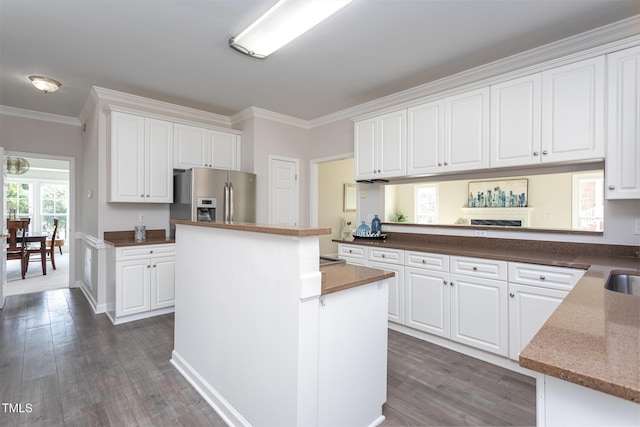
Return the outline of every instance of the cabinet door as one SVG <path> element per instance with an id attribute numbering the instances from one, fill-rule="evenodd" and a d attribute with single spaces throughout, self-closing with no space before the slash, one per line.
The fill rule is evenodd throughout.
<path id="1" fill-rule="evenodd" d="M 379 138 L 377 142 L 378 146 L 376 162 L 378 166 L 377 178 L 384 178 L 406 176 L 406 156 L 405 152 L 406 146 L 406 110 L 396 112 L 379 117 Z"/>
<path id="2" fill-rule="evenodd" d="M 404 303 L 405 299 L 404 292 L 404 266 L 372 261 L 369 261 L 366 265 L 372 268 L 391 271 L 395 272 L 395 277 L 388 279 L 389 286 L 388 295 L 389 300 L 388 305 L 388 320 L 400 324 L 404 324 Z"/>
<path id="3" fill-rule="evenodd" d="M 407 175 L 416 175 L 443 172 L 444 144 L 444 100 L 440 100 L 408 109 L 407 162 Z"/>
<path id="4" fill-rule="evenodd" d="M 490 352 L 505 356 L 508 355 L 507 283 L 502 281 L 459 275 L 451 274 L 451 339 L 458 342 Z"/>
<path id="5" fill-rule="evenodd" d="M 207 130 L 202 128 L 179 124 L 174 124 L 174 169 L 187 169 L 195 167 L 209 166 L 205 159 L 205 155 L 207 140 Z"/>
<path id="6" fill-rule="evenodd" d="M 406 325 L 416 329 L 446 338 L 450 338 L 450 296 L 449 273 L 409 267 L 405 267 L 406 313 Z"/>
<path id="7" fill-rule="evenodd" d="M 175 257 L 151 258 L 151 267 L 150 308 L 155 309 L 174 306 L 175 304 Z"/>
<path id="8" fill-rule="evenodd" d="M 540 163 L 541 92 L 541 74 L 536 74 L 491 86 L 491 154 L 490 167 L 505 167 L 535 164 Z"/>
<path id="9" fill-rule="evenodd" d="M 145 139 L 144 135 L 145 129 L 145 121 L 144 117 L 113 111 L 110 115 L 111 124 L 110 129 L 110 173 L 110 202 L 143 202 L 145 194 Z"/>
<path id="10" fill-rule="evenodd" d="M 376 172 L 377 174 L 376 157 L 376 118 L 355 123 L 354 131 L 355 175 L 355 180 L 364 180 L 373 179 Z"/>
<path id="11" fill-rule="evenodd" d="M 173 123 L 164 121 L 146 118 L 145 123 L 145 202 L 158 203 L 173 203 Z"/>
<path id="12" fill-rule="evenodd" d="M 532 286 L 513 284 L 509 283 L 509 357 L 517 361 L 520 353 L 560 304 L 569 292 Z"/>
<path id="13" fill-rule="evenodd" d="M 608 76 L 608 133 L 606 166 L 606 199 L 640 199 L 640 51 L 640 47 L 633 47 L 607 56 Z"/>
<path id="14" fill-rule="evenodd" d="M 602 56 L 542 72 L 542 162 L 573 161 L 604 158 L 604 122 L 605 60 Z"/>
<path id="15" fill-rule="evenodd" d="M 116 316 L 124 316 L 150 311 L 150 263 L 148 259 L 146 260 L 137 260 L 118 262 L 116 264 Z"/>
<path id="16" fill-rule="evenodd" d="M 445 103 L 445 145 L 444 170 L 449 172 L 487 168 L 489 164 L 489 87 L 446 98 Z"/>
<path id="17" fill-rule="evenodd" d="M 239 170 L 238 163 L 238 151 L 239 145 L 238 140 L 238 136 L 234 134 L 215 131 L 209 131 L 210 144 L 208 145 L 210 153 L 206 158 L 208 158 L 210 167 L 220 169 Z"/>

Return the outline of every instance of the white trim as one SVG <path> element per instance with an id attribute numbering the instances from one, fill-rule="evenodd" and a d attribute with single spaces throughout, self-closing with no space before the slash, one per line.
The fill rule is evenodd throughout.
<path id="1" fill-rule="evenodd" d="M 113 246 L 109 243 L 103 240 L 104 239 L 99 239 L 91 235 L 79 231 L 74 233 L 74 238 L 77 240 L 81 240 L 86 243 L 91 247 L 99 250 L 109 248 Z"/>
<path id="2" fill-rule="evenodd" d="M 256 107 L 249 107 L 231 116 L 230 119 L 231 125 L 235 125 L 245 120 L 253 118 L 261 118 L 276 122 L 298 127 L 307 130 L 311 128 L 310 122 L 306 120 Z"/>
<path id="3" fill-rule="evenodd" d="M 230 127 L 231 123 L 229 117 L 196 109 L 143 97 L 94 86 L 91 91 L 95 93 L 97 99 L 109 102 L 122 103 L 130 104 L 135 108 L 158 110 L 163 114 L 173 117 L 176 115 L 183 115 L 196 121 L 220 125 L 224 127 Z"/>
<path id="4" fill-rule="evenodd" d="M 115 319 L 111 316 L 112 312 L 106 311 L 106 315 L 114 326 L 130 322 L 148 318 L 176 312 L 175 311 L 175 306 L 170 306 L 172 307 L 168 307 L 130 315 L 117 317 Z"/>
<path id="5" fill-rule="evenodd" d="M 173 350 L 170 362 L 178 371 L 196 390 L 224 421 L 227 425 L 234 426 L 249 426 L 251 425 L 222 395 L 183 358 L 179 354 L 176 350 Z"/>
<path id="6" fill-rule="evenodd" d="M 76 281 L 75 286 L 81 290 L 91 307 L 95 315 L 96 314 L 101 314 L 106 312 L 106 304 L 100 304 L 99 306 L 89 291 L 87 290 L 83 281 Z"/>
<path id="7" fill-rule="evenodd" d="M 309 204 L 310 208 L 309 213 L 309 223 L 310 227 L 318 227 L 318 212 L 319 204 L 318 197 L 319 175 L 319 164 L 334 161 L 342 160 L 354 157 L 354 152 L 341 154 L 320 158 L 310 160 L 309 165 Z"/>
<path id="8" fill-rule="evenodd" d="M 77 118 L 53 114 L 30 110 L 22 109 L 4 105 L 0 105 L 0 114 L 10 116 L 43 121 L 72 126 L 80 127 L 81 123 Z"/>

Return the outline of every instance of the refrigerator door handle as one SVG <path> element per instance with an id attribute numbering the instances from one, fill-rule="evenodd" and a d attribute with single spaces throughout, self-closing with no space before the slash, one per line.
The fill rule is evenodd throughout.
<path id="1" fill-rule="evenodd" d="M 234 202 L 233 197 L 233 183 L 230 182 L 229 185 L 229 221 L 232 222 L 233 222 L 233 206 Z"/>
<path id="2" fill-rule="evenodd" d="M 226 224 L 227 223 L 229 222 L 229 197 L 230 199 L 229 191 L 229 187 L 227 183 L 225 183 L 224 186 L 224 198 L 223 219 Z"/>

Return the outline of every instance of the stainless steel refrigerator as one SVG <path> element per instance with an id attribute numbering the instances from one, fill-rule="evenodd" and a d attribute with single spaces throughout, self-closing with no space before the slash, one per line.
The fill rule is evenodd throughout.
<path id="1" fill-rule="evenodd" d="M 195 221 L 236 222 L 256 222 L 256 175 L 250 173 L 199 167 L 176 173 L 174 177 L 174 203 L 170 206 L 170 218 Z M 171 236 L 175 237 L 175 226 L 171 225 Z"/>

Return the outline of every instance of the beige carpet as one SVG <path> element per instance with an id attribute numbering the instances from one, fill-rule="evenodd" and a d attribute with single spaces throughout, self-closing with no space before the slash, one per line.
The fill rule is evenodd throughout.
<path id="1" fill-rule="evenodd" d="M 19 260 L 9 260 L 6 262 L 7 270 L 7 277 L 6 296 L 27 293 L 64 288 L 69 286 L 69 254 L 64 252 L 61 256 L 58 252 L 55 258 L 57 270 L 53 270 L 50 261 L 47 261 L 47 274 L 43 276 L 40 261 L 31 261 L 29 267 L 25 280 L 21 279 Z"/>

